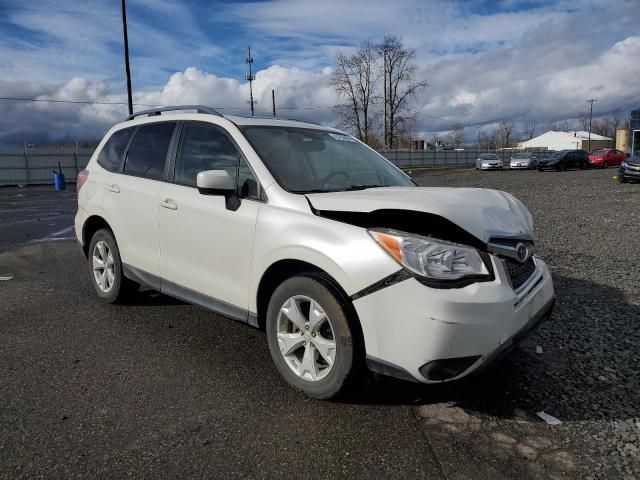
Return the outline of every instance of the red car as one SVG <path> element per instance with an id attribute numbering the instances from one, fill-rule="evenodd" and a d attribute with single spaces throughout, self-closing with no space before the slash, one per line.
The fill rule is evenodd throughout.
<path id="1" fill-rule="evenodd" d="M 590 167 L 608 168 L 610 166 L 619 166 L 626 158 L 626 154 L 620 150 L 612 149 L 599 149 L 594 151 L 588 156 Z"/>

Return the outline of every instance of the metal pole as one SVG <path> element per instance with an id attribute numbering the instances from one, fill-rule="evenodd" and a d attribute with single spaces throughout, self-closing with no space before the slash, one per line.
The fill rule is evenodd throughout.
<path id="1" fill-rule="evenodd" d="M 386 47 L 383 51 L 383 73 L 384 95 L 383 93 L 384 101 L 384 148 L 387 149 L 387 87 L 386 80 L 387 76 L 386 55 Z"/>
<path id="2" fill-rule="evenodd" d="M 254 102 L 252 88 L 252 83 L 254 79 L 254 77 L 252 73 L 252 67 L 253 59 L 251 56 L 251 51 L 249 46 L 248 48 L 248 57 L 246 61 L 246 62 L 249 66 L 249 73 L 247 77 L 245 78 L 248 80 L 250 89 L 250 99 L 251 115 L 254 116 Z"/>
<path id="3" fill-rule="evenodd" d="M 122 17 L 123 27 L 124 45 L 125 65 L 127 86 L 128 104 L 128 109 L 130 116 L 133 112 L 132 97 L 131 77 L 129 60 L 128 37 L 127 27 L 126 12 L 126 7 L 125 0 L 122 0 Z"/>
<path id="4" fill-rule="evenodd" d="M 275 91 L 276 90 L 272 89 L 272 104 L 273 116 L 276 117 L 276 110 L 275 95 Z"/>
<path id="5" fill-rule="evenodd" d="M 597 101 L 596 99 L 590 99 L 586 101 L 588 102 L 586 103 L 590 103 L 590 113 L 589 122 L 588 143 L 588 148 L 589 154 L 591 151 L 591 139 L 592 121 L 593 103 Z"/>
<path id="6" fill-rule="evenodd" d="M 28 157 L 28 144 L 26 140 L 25 139 L 24 146 L 25 165 L 26 175 L 26 184 L 29 184 L 30 182 L 29 162 Z"/>

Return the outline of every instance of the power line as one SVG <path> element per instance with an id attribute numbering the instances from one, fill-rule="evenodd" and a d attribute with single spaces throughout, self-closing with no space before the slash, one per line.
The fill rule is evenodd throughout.
<path id="1" fill-rule="evenodd" d="M 48 99 L 29 98 L 9 97 L 0 97 L 0 101 L 10 101 L 33 102 L 55 103 L 74 104 L 84 104 L 107 105 L 128 105 L 128 102 L 117 102 L 95 101 L 80 101 L 70 100 Z M 140 106 L 155 107 L 160 105 L 154 104 L 135 103 L 132 105 Z"/>

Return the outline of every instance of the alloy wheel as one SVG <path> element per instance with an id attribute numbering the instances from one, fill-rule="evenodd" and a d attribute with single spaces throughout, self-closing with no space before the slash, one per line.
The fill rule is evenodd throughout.
<path id="1" fill-rule="evenodd" d="M 308 296 L 296 295 L 285 301 L 278 314 L 277 325 L 277 340 L 280 351 L 287 365 L 300 378 L 313 382 L 321 380 L 327 376 L 335 363 L 336 353 L 336 340 L 333 327 L 329 318 L 320 304 Z"/>
<path id="2" fill-rule="evenodd" d="M 95 244 L 92 255 L 92 267 L 95 281 L 100 290 L 104 293 L 110 292 L 114 285 L 115 281 L 115 266 L 112 252 L 108 245 L 105 241 L 101 240 Z"/>

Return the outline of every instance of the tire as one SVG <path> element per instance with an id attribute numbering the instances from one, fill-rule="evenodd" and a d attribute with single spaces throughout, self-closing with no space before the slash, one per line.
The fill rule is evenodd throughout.
<path id="1" fill-rule="evenodd" d="M 272 358 L 279 372 L 291 387 L 313 398 L 320 399 L 329 399 L 344 391 L 353 381 L 358 366 L 361 361 L 356 342 L 349 320 L 349 306 L 341 293 L 328 281 L 322 277 L 312 275 L 291 277 L 276 288 L 270 300 L 267 312 L 266 323 L 267 341 Z M 324 313 L 314 327 L 310 311 L 310 300 Z M 333 361 L 329 364 L 317 346 L 323 345 L 324 352 L 331 352 L 330 343 L 333 342 Z M 296 308 L 293 303 L 297 305 L 298 314 L 286 315 L 284 309 L 290 310 Z M 296 322 L 290 321 L 295 316 Z M 289 354 L 284 353 L 288 347 Z"/>
<path id="2" fill-rule="evenodd" d="M 618 177 L 618 182 L 621 183 L 627 183 L 627 179 L 624 176 L 619 174 Z"/>
<path id="3" fill-rule="evenodd" d="M 586 168 L 585 166 L 585 162 L 583 161 L 582 160 L 579 164 L 579 168 L 580 170 L 584 170 Z"/>
<path id="4" fill-rule="evenodd" d="M 91 240 L 89 250 L 89 271 L 92 285 L 98 297 L 103 301 L 107 303 L 120 303 L 127 298 L 139 288 L 138 284 L 126 278 L 123 274 L 122 264 L 117 243 L 113 234 L 109 229 L 101 229 L 94 234 Z M 103 256 L 107 256 L 107 268 L 100 269 L 100 261 Z M 102 277 L 102 282 L 106 282 L 106 284 L 101 285 L 97 279 Z M 103 278 L 100 274 L 100 271 L 107 272 Z M 109 282 L 111 275 L 113 279 Z M 112 275 L 107 273 L 111 271 Z"/>
<path id="5" fill-rule="evenodd" d="M 609 166 L 607 161 L 604 161 L 602 165 L 603 170 L 604 169 L 607 169 Z"/>

